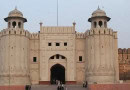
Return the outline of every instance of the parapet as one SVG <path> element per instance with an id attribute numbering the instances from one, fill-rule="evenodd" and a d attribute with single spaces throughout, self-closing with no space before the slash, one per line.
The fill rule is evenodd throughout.
<path id="1" fill-rule="evenodd" d="M 20 30 L 22 29 L 3 29 L 0 33 L 0 37 L 8 35 L 18 35 L 25 36 L 29 38 L 30 34 L 27 30 L 22 30 L 24 29 Z"/>
<path id="2" fill-rule="evenodd" d="M 85 33 L 81 33 L 77 32 L 76 34 L 76 38 L 81 39 L 79 38 L 84 39 L 86 38 Z"/>
<path id="3" fill-rule="evenodd" d="M 87 36 L 94 35 L 110 35 L 115 37 L 116 39 L 117 37 L 117 32 L 113 31 L 112 29 L 104 28 L 94 28 L 96 29 L 87 30 L 86 33 Z"/>
<path id="4" fill-rule="evenodd" d="M 128 54 L 130 54 L 130 48 L 128 48 Z"/>
<path id="5" fill-rule="evenodd" d="M 44 27 L 46 26 L 42 27 L 40 33 L 44 33 L 47 34 L 45 33 L 54 34 L 72 34 L 73 33 L 74 35 L 75 31 L 75 28 L 73 26 L 67 27 Z"/>
<path id="6" fill-rule="evenodd" d="M 122 54 L 123 52 L 123 51 L 120 47 L 118 50 L 118 54 Z"/>
<path id="7" fill-rule="evenodd" d="M 30 39 L 39 39 L 39 33 L 33 33 L 31 34 L 30 35 Z"/>
<path id="8" fill-rule="evenodd" d="M 118 54 L 130 54 L 130 48 L 126 49 L 126 48 L 121 49 L 123 48 L 119 48 L 118 50 Z"/>

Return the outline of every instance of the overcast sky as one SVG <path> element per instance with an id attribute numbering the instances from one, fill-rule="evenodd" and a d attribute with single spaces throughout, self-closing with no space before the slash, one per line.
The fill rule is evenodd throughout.
<path id="1" fill-rule="evenodd" d="M 74 21 L 77 23 L 76 26 L 76 31 L 80 32 L 84 32 L 88 29 L 90 29 L 90 23 L 88 22 L 88 18 L 91 17 L 92 12 L 96 10 L 98 6 L 99 5 L 101 9 L 103 9 L 107 14 L 107 16 L 111 17 L 111 21 L 108 23 L 109 27 L 117 31 L 118 31 L 118 39 L 119 45 L 117 45 L 121 48 L 130 48 L 130 0 L 59 0 L 59 26 L 71 26 Z M 26 29 L 31 32 L 38 32 L 40 29 L 39 22 L 41 22 L 42 21 L 44 26 L 56 26 L 57 24 L 57 0 L 0 0 L 0 30 L 1 30 L 7 27 L 7 25 L 3 18 L 7 17 L 9 12 L 15 8 L 16 5 L 18 9 L 19 10 L 24 13 L 24 17 L 28 19 L 28 21 L 29 22 L 25 23 L 25 29 Z"/>

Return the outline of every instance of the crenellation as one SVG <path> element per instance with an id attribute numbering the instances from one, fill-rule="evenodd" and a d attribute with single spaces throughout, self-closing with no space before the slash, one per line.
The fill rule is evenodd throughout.
<path id="1" fill-rule="evenodd" d="M 77 32 L 76 34 L 76 38 L 86 38 L 86 37 L 85 33 L 81 33 Z"/>
<path id="2" fill-rule="evenodd" d="M 128 54 L 130 54 L 130 48 L 128 48 Z"/>
<path id="3" fill-rule="evenodd" d="M 95 35 L 99 35 L 100 33 L 99 34 L 99 29 L 95 29 L 93 30 Z"/>
<path id="4" fill-rule="evenodd" d="M 118 31 L 114 31 L 113 34 L 115 39 L 118 39 L 117 32 Z"/>
<path id="5" fill-rule="evenodd" d="M 86 32 L 86 36 L 89 36 L 90 34 L 90 30 L 87 30 Z"/>
<path id="6" fill-rule="evenodd" d="M 105 29 L 104 33 L 108 35 L 109 35 L 109 29 Z"/>
<path id="7" fill-rule="evenodd" d="M 85 33 L 88 35 L 111 35 L 115 37 L 116 39 L 117 37 L 117 32 L 112 30 L 113 29 L 105 28 L 93 28 L 95 29 L 87 30 Z"/>
<path id="8" fill-rule="evenodd" d="M 58 33 L 75 33 L 74 27 L 73 26 L 71 27 L 72 26 L 68 27 L 44 27 L 46 26 L 42 27 L 41 32 L 42 33 L 55 33 L 53 34 Z"/>
<path id="9" fill-rule="evenodd" d="M 30 39 L 39 39 L 39 33 L 33 33 L 31 34 L 30 35 Z"/>
<path id="10" fill-rule="evenodd" d="M 113 35 L 113 30 L 112 29 L 108 29 L 110 30 L 110 35 Z"/>
<path id="11" fill-rule="evenodd" d="M 90 35 L 94 35 L 94 30 L 92 30 L 94 29 L 90 30 Z"/>
<path id="12" fill-rule="evenodd" d="M 23 30 L 17 29 L 18 30 L 14 29 L 5 29 L 1 31 L 1 35 L 0 36 L 11 35 L 20 35 L 24 36 L 29 37 L 29 33 L 30 34 L 27 30 Z"/>

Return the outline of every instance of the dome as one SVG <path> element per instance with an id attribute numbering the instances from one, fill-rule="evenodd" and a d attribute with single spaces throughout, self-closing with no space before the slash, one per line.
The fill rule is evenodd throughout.
<path id="1" fill-rule="evenodd" d="M 21 13 L 19 10 L 18 11 L 16 7 L 14 10 L 9 13 L 8 17 L 23 17 L 22 11 Z"/>
<path id="2" fill-rule="evenodd" d="M 92 17 L 102 16 L 106 16 L 106 12 L 102 10 L 98 7 L 98 9 L 92 13 Z"/>
<path id="3" fill-rule="evenodd" d="M 111 18 L 107 17 L 106 12 L 102 10 L 98 7 L 98 9 L 92 13 L 92 17 L 87 20 L 90 22 L 93 20 L 91 19 L 98 18 L 106 18 L 108 22 Z"/>
<path id="4" fill-rule="evenodd" d="M 17 9 L 16 7 L 13 11 L 9 12 L 8 17 L 4 18 L 5 21 L 8 22 L 8 20 L 14 18 L 21 19 L 25 22 L 27 22 L 27 19 L 23 17 L 23 15 L 21 11 L 17 10 Z"/>

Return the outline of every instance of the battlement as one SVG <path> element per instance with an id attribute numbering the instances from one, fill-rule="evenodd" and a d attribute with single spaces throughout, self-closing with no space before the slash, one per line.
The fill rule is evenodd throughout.
<path id="1" fill-rule="evenodd" d="M 75 28 L 72 26 L 68 27 L 42 27 L 40 32 L 42 33 L 46 33 L 45 34 L 47 33 L 52 34 L 72 34 L 73 33 L 74 35 L 75 31 Z"/>
<path id="2" fill-rule="evenodd" d="M 30 35 L 30 39 L 39 39 L 39 33 L 33 33 L 31 34 Z"/>
<path id="3" fill-rule="evenodd" d="M 84 33 L 88 36 L 91 35 L 111 35 L 115 37 L 116 39 L 117 37 L 117 32 L 113 31 L 112 29 L 104 28 L 96 28 L 94 29 L 88 30 Z"/>
<path id="4" fill-rule="evenodd" d="M 123 48 L 119 48 L 118 50 L 118 54 L 130 54 L 130 48 L 126 49 L 126 48 L 121 49 Z"/>
<path id="5" fill-rule="evenodd" d="M 23 30 L 19 29 L 3 29 L 0 33 L 0 37 L 8 35 L 19 35 L 29 37 L 30 33 L 26 30 L 21 29 Z"/>
<path id="6" fill-rule="evenodd" d="M 81 39 L 79 38 L 83 39 L 86 38 L 85 33 L 81 33 L 77 32 L 76 34 L 76 38 Z"/>

